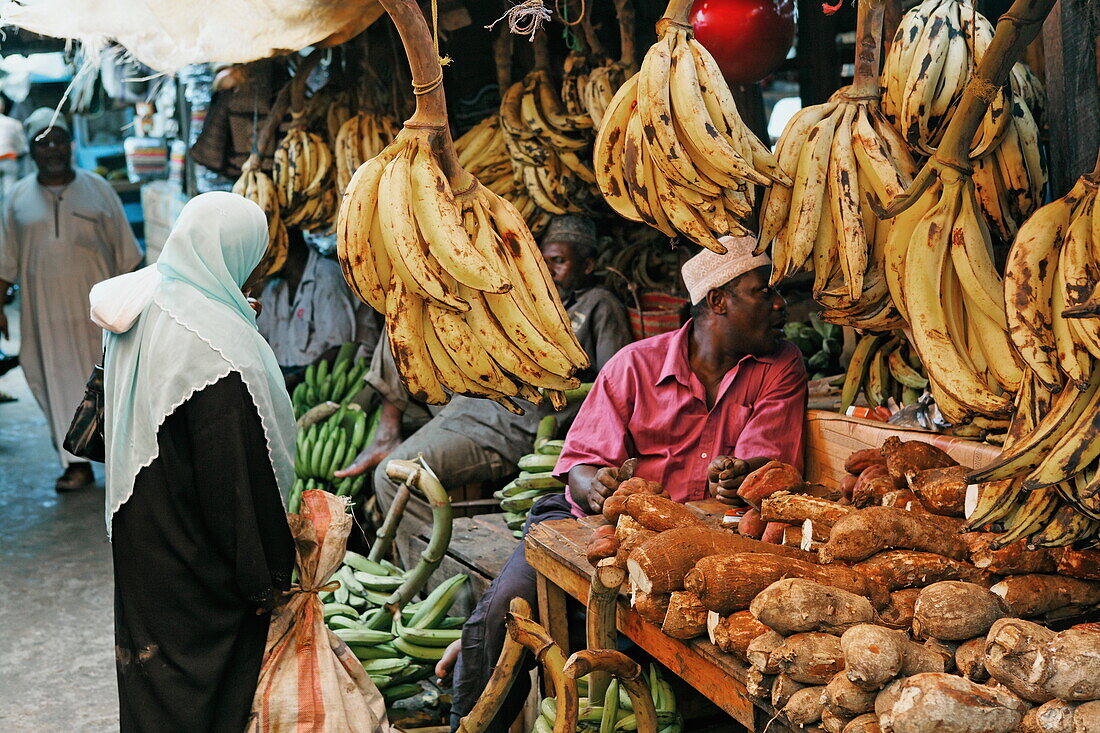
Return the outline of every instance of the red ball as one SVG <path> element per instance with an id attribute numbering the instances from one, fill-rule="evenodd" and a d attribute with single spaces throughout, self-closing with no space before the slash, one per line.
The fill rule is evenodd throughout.
<path id="1" fill-rule="evenodd" d="M 694 0 L 690 17 L 697 39 L 715 58 L 729 84 L 750 84 L 761 80 L 777 69 L 785 59 L 795 37 L 794 0 Z"/>

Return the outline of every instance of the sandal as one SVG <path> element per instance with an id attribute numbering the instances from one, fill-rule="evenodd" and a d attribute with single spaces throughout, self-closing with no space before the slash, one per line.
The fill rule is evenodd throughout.
<path id="1" fill-rule="evenodd" d="M 93 486 L 95 482 L 94 474 L 91 469 L 91 466 L 87 463 L 77 463 L 69 466 L 55 484 L 55 490 L 59 493 L 75 491 Z"/>

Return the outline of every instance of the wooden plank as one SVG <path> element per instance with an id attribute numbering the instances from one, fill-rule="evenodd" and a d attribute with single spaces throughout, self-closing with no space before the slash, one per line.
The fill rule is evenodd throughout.
<path id="1" fill-rule="evenodd" d="M 567 594 L 563 589 L 551 582 L 540 573 L 537 577 L 537 599 L 540 622 L 565 656 L 570 656 L 569 641 L 567 602 Z M 551 679 L 543 678 L 543 684 L 547 695 L 553 695 L 555 691 Z"/>
<path id="2" fill-rule="evenodd" d="M 754 730 L 755 717 L 754 705 L 745 688 L 747 669 L 734 658 L 721 652 L 704 640 L 694 640 L 688 644 L 664 635 L 659 628 L 642 620 L 630 607 L 626 597 L 620 597 L 618 609 L 618 625 L 621 632 L 747 728 Z M 594 522 L 582 520 L 555 520 L 540 524 L 530 530 L 526 539 L 526 558 L 544 583 L 556 586 L 582 603 L 586 602 L 592 569 L 582 552 Z M 774 723 L 770 730 L 782 731 Z M 767 713 L 773 712 L 766 707 L 761 707 Z"/>
<path id="3" fill-rule="evenodd" d="M 1100 89 L 1098 89 L 1096 43 L 1088 19 L 1092 11 L 1087 0 L 1058 0 L 1044 24 L 1042 33 L 1047 97 L 1047 106 L 1043 116 L 1049 130 L 1050 183 L 1052 196 L 1059 197 L 1067 193 L 1077 178 L 1092 169 L 1100 139 Z"/>

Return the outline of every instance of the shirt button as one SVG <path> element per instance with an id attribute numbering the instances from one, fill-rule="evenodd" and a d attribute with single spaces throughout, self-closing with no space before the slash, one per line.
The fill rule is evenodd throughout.
<path id="1" fill-rule="evenodd" d="M 708 455 L 706 452 L 701 453 L 701 458 L 705 459 L 709 456 Z"/>

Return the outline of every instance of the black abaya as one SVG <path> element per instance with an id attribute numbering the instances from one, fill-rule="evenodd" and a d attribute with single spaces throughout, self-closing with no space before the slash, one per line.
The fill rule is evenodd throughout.
<path id="1" fill-rule="evenodd" d="M 136 476 L 133 494 L 112 518 L 112 544 L 115 573 L 116 658 L 122 732 L 156 733 L 245 730 L 265 646 L 269 615 L 257 611 L 272 607 L 280 591 L 288 588 L 294 560 L 294 546 L 269 459 L 265 437 L 254 404 L 238 373 L 233 373 L 193 395 L 163 422 L 158 434 L 159 456 Z"/>

